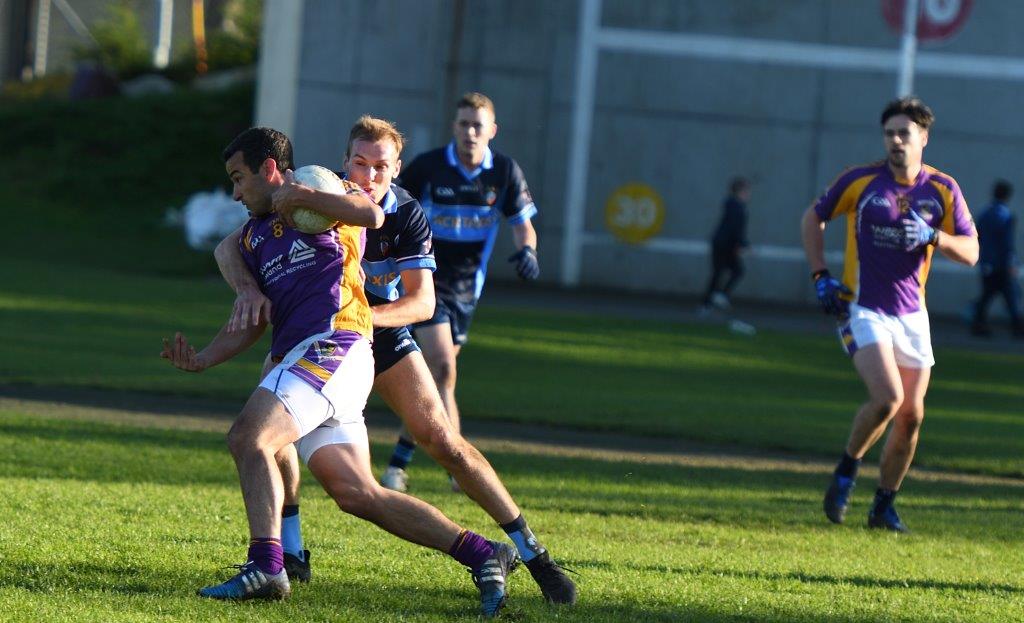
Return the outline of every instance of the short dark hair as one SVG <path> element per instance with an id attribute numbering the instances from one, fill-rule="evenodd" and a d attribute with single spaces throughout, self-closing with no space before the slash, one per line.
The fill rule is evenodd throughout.
<path id="1" fill-rule="evenodd" d="M 1013 187 L 1007 180 L 999 179 L 994 182 L 992 193 L 993 197 L 996 201 L 1003 202 L 1009 200 L 1013 192 Z"/>
<path id="2" fill-rule="evenodd" d="M 730 181 L 729 190 L 731 194 L 736 194 L 744 190 L 749 189 L 751 185 L 749 180 L 746 178 L 741 176 L 737 176 Z"/>
<path id="3" fill-rule="evenodd" d="M 919 98 L 912 96 L 908 96 L 889 102 L 881 113 L 881 125 L 884 125 L 891 118 L 898 115 L 905 115 L 912 121 L 922 128 L 926 130 L 934 123 L 935 117 L 930 108 Z"/>
<path id="4" fill-rule="evenodd" d="M 241 151 L 243 155 L 243 161 L 254 174 L 267 158 L 272 158 L 276 161 L 278 170 L 293 169 L 293 153 L 291 141 L 283 132 L 267 127 L 253 127 L 244 131 L 233 139 L 222 152 L 222 157 L 225 162 L 231 158 L 235 153 Z"/>

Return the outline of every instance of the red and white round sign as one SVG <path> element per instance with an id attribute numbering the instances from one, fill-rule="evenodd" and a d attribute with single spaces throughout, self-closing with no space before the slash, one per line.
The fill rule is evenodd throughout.
<path id="1" fill-rule="evenodd" d="M 919 11 L 917 25 L 917 39 L 922 40 L 939 40 L 947 38 L 959 31 L 967 20 L 974 0 L 918 0 Z M 887 22 L 896 32 L 901 33 L 903 29 L 906 0 L 882 0 L 882 12 Z"/>

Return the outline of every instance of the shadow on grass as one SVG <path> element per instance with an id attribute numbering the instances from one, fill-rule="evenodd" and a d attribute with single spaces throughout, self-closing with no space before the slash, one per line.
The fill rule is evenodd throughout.
<path id="1" fill-rule="evenodd" d="M 908 589 L 973 592 L 999 592 L 1011 594 L 1024 594 L 1024 587 L 994 582 L 959 582 L 912 579 L 888 579 L 865 576 L 834 576 L 802 573 L 798 572 L 780 573 L 753 571 L 740 571 L 724 569 L 702 571 L 712 575 L 754 580 L 781 581 L 789 580 L 813 584 L 840 585 L 848 584 L 863 588 L 894 589 Z"/>
<path id="2" fill-rule="evenodd" d="M 132 565 L 121 567 L 96 563 L 73 562 L 66 564 L 13 563 L 8 561 L 0 572 L 0 588 L 16 588 L 39 593 L 51 593 L 92 591 L 136 595 L 148 594 L 169 596 L 180 593 L 180 589 L 172 589 L 175 583 L 181 581 L 181 576 L 160 573 Z"/>

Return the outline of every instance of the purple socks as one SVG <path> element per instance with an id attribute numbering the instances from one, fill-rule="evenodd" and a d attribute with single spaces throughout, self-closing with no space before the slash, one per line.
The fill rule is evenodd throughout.
<path id="1" fill-rule="evenodd" d="M 494 549 L 490 542 L 483 537 L 468 530 L 463 530 L 450 548 L 448 553 L 457 561 L 474 571 L 478 570 L 494 553 Z"/>
<path id="2" fill-rule="evenodd" d="M 283 556 L 283 551 L 280 539 L 267 537 L 265 538 L 255 538 L 251 539 L 248 552 L 248 560 L 253 561 L 260 570 L 271 575 L 275 575 L 281 572 L 284 563 Z"/>

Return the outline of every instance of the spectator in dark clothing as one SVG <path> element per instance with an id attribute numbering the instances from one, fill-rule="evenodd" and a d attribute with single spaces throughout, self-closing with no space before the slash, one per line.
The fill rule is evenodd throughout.
<path id="1" fill-rule="evenodd" d="M 1016 219 L 1008 207 L 1007 203 L 1012 193 L 1012 186 L 1004 180 L 998 180 L 993 187 L 993 201 L 981 214 L 976 223 L 980 244 L 980 255 L 978 265 L 981 272 L 982 294 L 975 304 L 971 333 L 982 336 L 992 335 L 987 320 L 987 310 L 990 302 L 998 293 L 1003 296 L 1011 322 L 1014 336 L 1024 337 L 1024 327 L 1019 310 L 1014 245 Z"/>
<path id="2" fill-rule="evenodd" d="M 703 307 L 706 311 L 712 306 L 727 310 L 730 306 L 729 295 L 745 272 L 741 254 L 749 245 L 746 237 L 747 221 L 747 203 L 750 197 L 750 182 L 741 176 L 730 181 L 729 194 L 723 204 L 723 215 L 711 239 L 712 272 L 703 301 Z M 719 286 L 720 282 L 727 272 L 728 276 L 723 286 Z"/>

